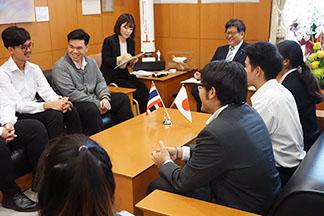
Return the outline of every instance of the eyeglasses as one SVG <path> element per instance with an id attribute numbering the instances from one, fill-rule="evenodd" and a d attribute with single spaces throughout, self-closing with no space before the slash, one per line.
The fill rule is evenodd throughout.
<path id="1" fill-rule="evenodd" d="M 236 31 L 235 32 L 233 31 L 234 32 L 228 31 L 230 32 L 225 32 L 226 35 L 231 35 L 232 36 L 237 34 L 238 33 L 240 32 Z"/>
<path id="2" fill-rule="evenodd" d="M 34 43 L 32 42 L 31 42 L 27 44 L 23 44 L 18 46 L 21 50 L 26 51 L 28 49 L 32 49 L 34 47 Z"/>

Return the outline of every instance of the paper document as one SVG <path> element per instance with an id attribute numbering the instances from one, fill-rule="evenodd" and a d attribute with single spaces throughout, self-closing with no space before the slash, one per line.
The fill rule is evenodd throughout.
<path id="1" fill-rule="evenodd" d="M 118 68 L 126 64 L 135 59 L 140 57 L 141 56 L 145 54 L 146 53 L 141 53 L 139 54 L 134 56 L 130 58 L 125 61 L 124 61 L 115 67 L 114 69 Z"/>
<path id="2" fill-rule="evenodd" d="M 151 76 L 152 76 L 153 72 L 146 71 L 142 70 L 137 70 L 139 71 L 135 71 L 131 72 L 131 74 L 136 76 L 136 77 Z"/>
<path id="3" fill-rule="evenodd" d="M 182 81 L 181 80 L 181 84 L 200 84 L 200 80 L 198 80 L 193 77 L 190 78 Z"/>

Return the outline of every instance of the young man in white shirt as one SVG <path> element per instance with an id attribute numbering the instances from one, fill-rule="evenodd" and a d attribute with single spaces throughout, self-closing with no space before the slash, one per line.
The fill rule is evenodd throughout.
<path id="1" fill-rule="evenodd" d="M 49 137 L 52 138 L 58 136 L 63 133 L 64 123 L 66 124 L 68 133 L 81 133 L 81 123 L 78 114 L 67 97 L 63 97 L 56 94 L 50 86 L 40 68 L 36 65 L 29 62 L 33 45 L 30 35 L 24 28 L 20 28 L 15 26 L 12 26 L 5 29 L 2 33 L 2 40 L 10 55 L 9 59 L 4 64 L 0 66 L 0 88 L 4 94 L 8 95 L 9 99 L 14 103 L 18 119 L 36 119 L 42 122 L 47 129 Z M 36 93 L 46 102 L 38 102 L 36 99 Z"/>
<path id="2" fill-rule="evenodd" d="M 266 42 L 259 42 L 254 44 L 250 45 L 245 48 L 246 57 L 245 64 L 249 85 L 254 86 L 257 90 L 251 98 L 253 107 L 258 111 L 267 126 L 271 137 L 276 165 L 281 177 L 282 185 L 285 185 L 305 155 L 303 140 L 303 134 L 296 103 L 292 94 L 283 86 L 277 82 L 276 77 L 282 68 L 282 62 L 283 60 L 277 49 L 273 44 Z"/>
<path id="3" fill-rule="evenodd" d="M 38 160 L 45 146 L 48 142 L 48 138 L 46 129 L 42 123 L 33 119 L 17 120 L 15 113 L 15 106 L 9 100 L 4 93 L 0 91 L 1 96 L 0 103 L 0 190 L 3 194 L 2 207 L 9 208 L 18 211 L 24 212 L 37 211 L 37 203 L 29 199 L 26 195 L 22 193 L 15 181 L 15 170 L 18 168 L 13 166 L 25 166 L 25 164 L 16 164 L 11 157 L 12 152 L 24 148 L 26 156 L 32 169 L 35 171 Z"/>

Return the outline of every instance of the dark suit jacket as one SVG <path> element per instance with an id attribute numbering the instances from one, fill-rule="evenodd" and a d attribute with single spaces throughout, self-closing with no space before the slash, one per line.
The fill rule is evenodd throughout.
<path id="1" fill-rule="evenodd" d="M 180 193 L 189 194 L 201 187 L 209 185 L 213 197 L 211 201 L 224 205 L 244 210 L 261 214 L 266 212 L 279 192 L 281 187 L 279 175 L 275 167 L 275 164 L 270 136 L 264 122 L 256 111 L 248 105 L 246 104 L 240 106 L 232 105 L 221 112 L 217 119 L 215 119 L 200 132 L 196 140 L 196 144 L 192 152 L 190 159 L 183 168 L 171 162 L 165 164 L 160 167 L 160 175 L 166 179 Z"/>
<path id="2" fill-rule="evenodd" d="M 117 57 L 121 55 L 120 52 L 120 48 L 119 39 L 117 34 L 108 37 L 104 39 L 104 42 L 102 48 L 102 63 L 100 68 L 105 78 L 107 83 L 109 83 L 115 79 L 122 78 L 126 78 L 130 76 L 127 67 L 124 69 L 113 69 L 116 65 Z M 133 56 L 135 55 L 135 42 L 133 39 L 129 38 L 126 40 L 127 46 L 127 52 Z"/>
<path id="3" fill-rule="evenodd" d="M 305 84 L 301 78 L 299 73 L 296 69 L 288 75 L 284 80 L 282 84 L 292 93 L 295 99 L 297 106 L 301 124 L 303 129 L 304 141 L 305 150 L 307 151 L 316 140 L 320 134 L 320 130 L 317 123 L 316 116 L 316 101 L 309 95 Z"/>
<path id="4" fill-rule="evenodd" d="M 228 52 L 229 50 L 229 45 L 225 45 L 225 46 L 218 47 L 211 61 L 220 60 L 225 60 Z M 233 59 L 233 61 L 234 61 L 241 63 L 244 67 L 245 63 L 245 60 L 246 56 L 243 50 L 248 44 L 244 42 L 243 43 L 237 52 Z"/>

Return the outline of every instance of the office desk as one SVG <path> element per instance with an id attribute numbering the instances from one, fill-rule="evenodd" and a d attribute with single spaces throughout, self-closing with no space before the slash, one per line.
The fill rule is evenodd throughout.
<path id="1" fill-rule="evenodd" d="M 187 144 L 192 143 L 198 134 L 203 128 L 210 115 L 201 113 L 192 113 L 193 123 L 188 122 L 177 109 L 168 109 L 170 115 L 173 123 L 170 127 L 166 127 L 162 123 L 164 116 L 164 110 L 160 108 L 147 116 L 144 114 L 139 115 L 131 119 L 92 136 L 91 138 L 100 144 L 109 153 L 113 166 L 113 171 L 116 182 L 116 189 L 115 196 L 116 210 L 127 210 L 141 216 L 141 212 L 134 207 L 136 203 L 146 196 L 147 187 L 151 181 L 159 176 L 157 168 L 151 160 L 151 152 L 159 147 L 158 140 L 163 140 L 166 146 L 181 146 Z"/>
<path id="2" fill-rule="evenodd" d="M 166 76 L 158 78 L 156 77 L 139 77 L 140 80 L 144 82 L 148 89 L 150 89 L 151 83 L 152 79 L 153 80 L 166 107 L 168 107 L 172 104 L 173 100 L 173 95 L 176 95 L 180 89 L 181 85 L 181 83 L 180 82 L 191 77 L 192 77 L 194 72 L 180 71 L 178 71 L 174 74 L 170 74 Z M 190 93 L 189 91 L 188 94 Z"/>

